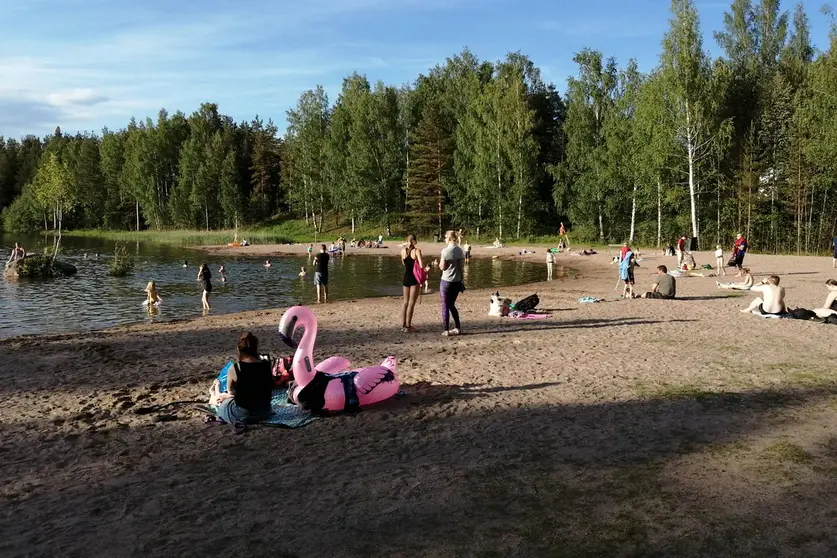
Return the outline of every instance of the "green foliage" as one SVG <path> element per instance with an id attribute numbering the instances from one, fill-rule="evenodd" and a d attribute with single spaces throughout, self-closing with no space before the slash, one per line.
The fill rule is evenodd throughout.
<path id="1" fill-rule="evenodd" d="M 119 243 L 115 246 L 113 258 L 109 267 L 109 275 L 116 277 L 124 277 L 133 271 L 134 267 L 134 260 L 128 251 L 124 244 Z"/>
<path id="2" fill-rule="evenodd" d="M 808 17 L 801 3 L 789 14 L 777 0 L 732 0 L 715 39 L 724 55 L 713 61 L 706 52 L 695 0 L 671 0 L 671 21 L 657 66 L 644 75 L 630 59 L 622 66 L 604 53 L 586 48 L 573 57 L 578 67 L 562 97 L 525 55 L 515 52 L 492 64 L 465 49 L 398 89 L 357 74 L 348 75 L 333 105 L 321 85 L 304 92 L 287 115 L 288 126 L 282 138 L 271 120 L 236 123 L 209 102 L 190 115 L 161 110 L 155 119 L 131 120 L 123 130 L 68 136 L 59 129 L 45 138 L 0 139 L 0 204 L 3 228 L 21 231 L 55 228 L 133 230 L 154 229 L 161 237 L 189 243 L 228 242 L 233 234 L 305 240 L 317 235 L 418 231 L 430 234 L 449 227 L 466 229 L 470 235 L 521 239 L 556 233 L 560 220 L 570 225 L 572 238 L 603 243 L 625 240 L 660 246 L 683 234 L 700 237 L 702 246 L 730 243 L 736 232 L 744 233 L 758 250 L 820 253 L 837 233 L 837 75 L 836 32 L 821 53 L 812 48 Z M 277 215 L 300 218 L 261 228 Z M 202 232 L 171 233 L 170 228 Z"/>
<path id="3" fill-rule="evenodd" d="M 74 267 L 59 260 L 55 260 L 52 256 L 45 254 L 40 255 L 28 256 L 17 263 L 19 276 L 23 278 L 48 278 L 65 276 L 74 274 L 76 271 Z"/>

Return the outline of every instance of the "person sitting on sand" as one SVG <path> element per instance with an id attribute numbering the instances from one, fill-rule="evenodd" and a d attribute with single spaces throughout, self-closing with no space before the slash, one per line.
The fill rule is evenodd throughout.
<path id="1" fill-rule="evenodd" d="M 159 305 L 162 301 L 162 300 L 156 287 L 156 283 L 154 281 L 150 281 L 147 285 L 144 291 L 148 294 L 144 305 L 150 308 Z"/>
<path id="2" fill-rule="evenodd" d="M 495 238 L 495 240 L 493 243 L 493 248 L 501 248 L 504 246 L 500 240 L 499 238 Z"/>
<path id="3" fill-rule="evenodd" d="M 271 261 L 269 259 L 265 261 L 264 266 L 265 268 L 269 268 L 272 267 Z"/>
<path id="4" fill-rule="evenodd" d="M 266 419 L 272 414 L 271 403 L 274 381 L 270 361 L 261 358 L 258 352 L 258 339 L 251 333 L 244 333 L 239 339 L 237 348 L 238 354 L 237 362 L 228 370 L 226 392 L 220 393 L 220 382 L 216 379 L 210 391 L 210 404 L 218 406 L 216 413 L 221 420 L 229 424 L 242 423 L 255 423 Z"/>
<path id="5" fill-rule="evenodd" d="M 682 257 L 683 264 L 682 267 L 685 270 L 694 270 L 697 266 L 696 262 L 692 253 L 693 252 L 686 252 Z"/>
<path id="6" fill-rule="evenodd" d="M 745 281 L 742 283 L 721 283 L 716 281 L 717 287 L 721 289 L 746 290 L 750 290 L 754 284 L 754 279 L 751 273 L 749 268 L 743 268 L 742 271 L 744 274 Z"/>
<path id="7" fill-rule="evenodd" d="M 746 309 L 741 310 L 742 313 L 757 313 L 763 315 L 784 315 L 787 311 L 784 300 L 785 291 L 783 287 L 779 286 L 780 278 L 775 275 L 771 275 L 770 277 L 762 281 L 760 285 L 753 286 L 750 290 L 762 293 L 762 297 L 756 297 Z"/>
<path id="8" fill-rule="evenodd" d="M 302 269 L 298 275 L 299 277 L 303 277 L 307 276 L 307 273 L 305 268 L 304 266 L 300 268 Z"/>
<path id="9" fill-rule="evenodd" d="M 826 280 L 826 286 L 829 291 L 822 308 L 817 308 L 813 310 L 819 318 L 825 318 L 833 314 L 837 314 L 837 280 L 831 279 Z"/>
<path id="10" fill-rule="evenodd" d="M 667 266 L 663 265 L 657 266 L 657 276 L 656 281 L 652 286 L 651 291 L 642 294 L 640 298 L 659 299 L 674 299 L 676 295 L 676 281 L 674 277 L 668 274 Z"/>

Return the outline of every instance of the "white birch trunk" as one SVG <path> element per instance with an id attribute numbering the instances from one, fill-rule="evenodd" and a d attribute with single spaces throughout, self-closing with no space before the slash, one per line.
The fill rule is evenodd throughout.
<path id="1" fill-rule="evenodd" d="M 657 247 L 660 248 L 662 241 L 661 229 L 662 215 L 662 194 L 661 196 L 662 188 L 661 181 L 659 177 L 657 177 Z"/>
<path id="2" fill-rule="evenodd" d="M 634 240 L 635 233 L 636 213 L 636 202 L 637 184 L 635 183 L 633 187 L 632 199 L 631 218 L 630 230 L 629 241 L 632 244 Z"/>

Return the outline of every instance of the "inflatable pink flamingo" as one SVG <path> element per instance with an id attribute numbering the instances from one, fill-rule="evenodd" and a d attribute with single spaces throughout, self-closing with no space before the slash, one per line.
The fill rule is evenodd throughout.
<path id="1" fill-rule="evenodd" d="M 396 361 L 394 356 L 387 357 L 381 365 L 342 372 L 348 369 L 350 364 L 348 360 L 342 357 L 330 357 L 315 367 L 312 364 L 314 346 L 317 334 L 317 321 L 312 311 L 305 306 L 294 306 L 287 310 L 280 320 L 279 333 L 284 342 L 296 349 L 291 366 L 293 372 L 295 385 L 290 390 L 292 400 L 304 408 L 314 411 L 342 411 L 368 406 L 392 397 L 399 391 L 399 382 L 396 375 Z M 295 330 L 300 327 L 304 329 L 301 341 L 297 344 L 292 340 Z"/>

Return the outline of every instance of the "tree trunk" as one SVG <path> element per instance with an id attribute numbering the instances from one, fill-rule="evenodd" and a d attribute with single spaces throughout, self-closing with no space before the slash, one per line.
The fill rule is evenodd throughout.
<path id="1" fill-rule="evenodd" d="M 140 231 L 140 221 L 139 206 L 139 202 L 140 201 L 136 200 L 135 208 L 136 212 L 136 231 Z"/>
<path id="2" fill-rule="evenodd" d="M 659 177 L 657 177 L 657 247 L 660 248 L 662 240 L 661 237 L 662 208 L 662 198 L 661 194 L 662 190 L 661 181 Z"/>
<path id="3" fill-rule="evenodd" d="M 354 210 L 351 210 L 351 233 L 354 234 L 356 229 L 355 222 L 355 214 Z"/>
<path id="4" fill-rule="evenodd" d="M 522 209 L 523 201 L 522 194 L 519 197 L 518 209 L 517 226 L 517 232 L 516 237 L 519 239 L 521 236 Z"/>
<path id="5" fill-rule="evenodd" d="M 637 184 L 635 183 L 633 187 L 632 201 L 631 214 L 631 222 L 630 227 L 629 242 L 632 244 L 634 240 L 635 233 L 636 211 L 636 202 Z"/>
<path id="6" fill-rule="evenodd" d="M 599 203 L 598 205 L 599 209 L 598 213 L 598 217 L 599 233 L 602 244 L 603 243 L 605 242 L 605 235 L 603 225 L 603 216 L 601 210 L 601 204 Z"/>
<path id="7" fill-rule="evenodd" d="M 692 129 L 690 123 L 689 107 L 687 102 L 686 108 L 687 130 L 687 147 L 688 169 L 688 174 L 690 201 L 690 208 L 692 228 L 692 236 L 698 238 L 697 216 L 696 193 L 697 187 L 695 173 L 696 173 L 695 164 L 695 140 L 692 136 Z"/>

